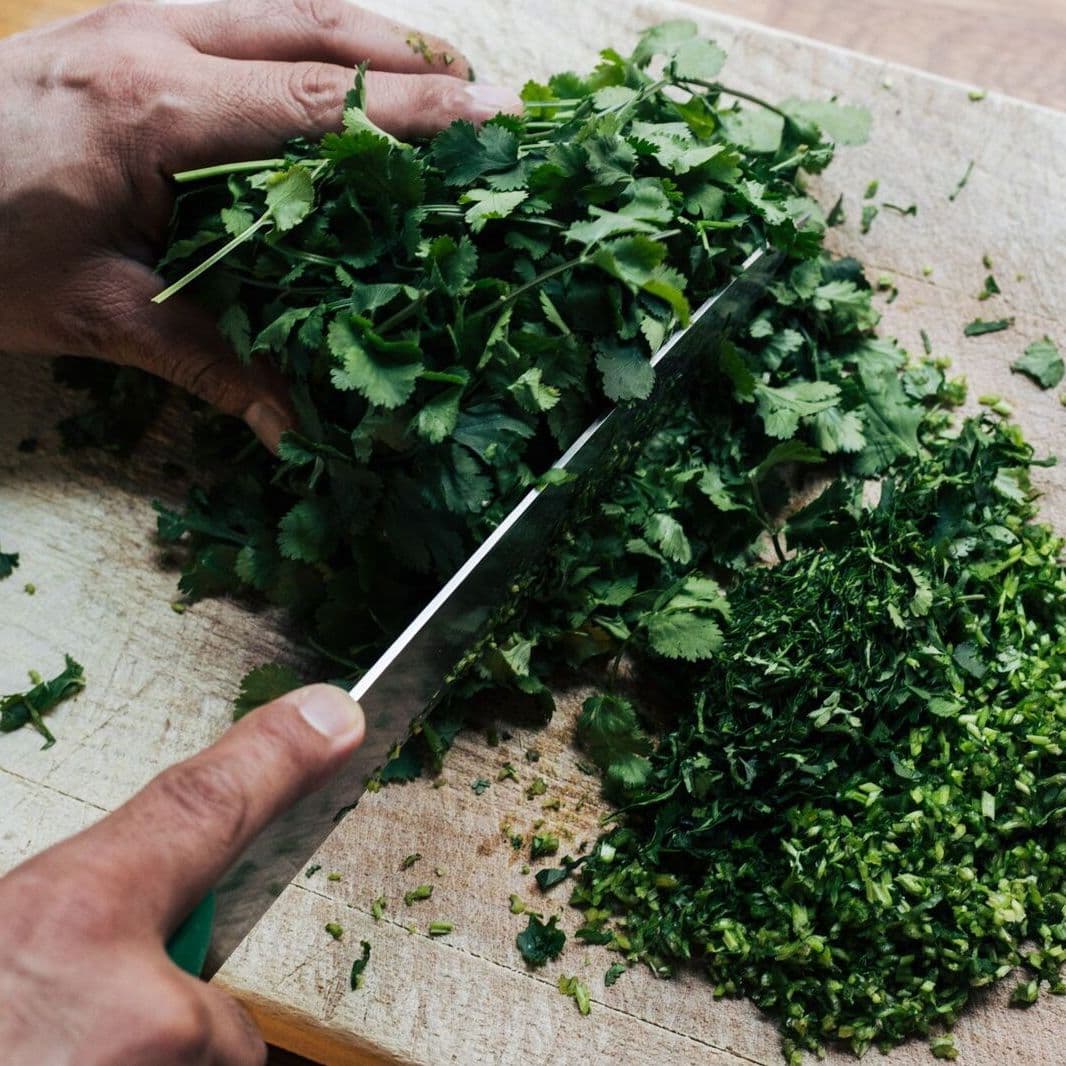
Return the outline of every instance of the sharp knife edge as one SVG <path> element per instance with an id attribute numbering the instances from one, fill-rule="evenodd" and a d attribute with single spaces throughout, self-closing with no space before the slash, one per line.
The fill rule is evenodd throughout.
<path id="1" fill-rule="evenodd" d="M 745 318 L 781 262 L 781 254 L 761 248 L 749 256 L 734 279 L 699 307 L 688 327 L 673 334 L 651 357 L 658 371 L 654 391 L 647 400 L 628 408 L 613 408 L 588 427 L 552 466 L 575 476 L 565 483 L 530 490 L 412 621 L 350 691 L 367 716 L 367 738 L 343 770 L 317 792 L 299 801 L 258 837 L 219 884 L 216 923 L 206 974 L 215 973 L 280 893 L 332 832 L 339 812 L 351 806 L 396 745 L 407 737 L 414 722 L 439 699 L 449 675 L 455 671 L 502 603 L 517 596 L 517 585 L 533 559 L 543 557 L 576 492 L 589 490 L 596 474 L 612 469 L 606 459 L 638 453 L 643 430 L 670 399 L 690 364 L 726 335 L 733 322 Z"/>

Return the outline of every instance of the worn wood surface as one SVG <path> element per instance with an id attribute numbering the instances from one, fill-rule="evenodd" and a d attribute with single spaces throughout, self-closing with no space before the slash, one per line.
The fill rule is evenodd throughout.
<path id="1" fill-rule="evenodd" d="M 594 781 L 579 771 L 568 743 L 577 700 L 572 693 L 547 732 L 518 729 L 497 749 L 473 734 L 463 737 L 446 764 L 440 785 L 421 781 L 365 798 L 313 860 L 324 869 L 291 885 L 216 980 L 248 1003 L 272 1041 L 324 1062 L 648 1062 L 773 1063 L 779 1060 L 775 1027 L 745 1002 L 715 1002 L 698 977 L 660 982 L 638 969 L 605 990 L 606 952 L 573 948 L 538 974 L 525 971 L 512 942 L 525 921 L 506 908 L 510 892 L 536 900 L 536 888 L 501 831 L 504 824 L 528 837 L 536 818 L 573 835 L 572 848 L 594 837 L 600 807 Z M 201 604 L 180 617 L 169 610 L 175 584 L 150 539 L 152 496 L 176 497 L 184 487 L 161 472 L 164 458 L 183 455 L 180 403 L 128 465 L 92 456 L 59 456 L 51 424 L 73 401 L 50 385 L 46 369 L 27 360 L 14 360 L 0 402 L 0 544 L 24 552 L 17 579 L 0 584 L 0 692 L 23 685 L 26 667 L 54 670 L 67 650 L 86 663 L 91 685 L 52 717 L 59 744 L 44 753 L 30 731 L 0 738 L 0 870 L 99 817 L 164 766 L 196 750 L 224 729 L 236 680 L 252 664 L 292 654 L 277 620 L 226 602 Z M 1066 162 L 1066 116 L 996 97 L 970 104 L 963 87 L 702 13 L 698 18 L 731 52 L 730 77 L 739 86 L 770 95 L 840 95 L 873 107 L 876 125 L 870 146 L 843 152 L 821 185 L 824 200 L 845 192 L 848 223 L 833 239 L 869 264 L 871 277 L 891 273 L 901 294 L 886 310 L 886 329 L 919 351 L 919 329 L 971 379 L 972 393 L 997 392 L 1012 402 L 1031 438 L 1047 451 L 1061 443 L 1066 413 L 1057 398 L 1006 370 L 1027 343 L 1046 333 L 1066 346 L 1066 205 L 1059 185 Z M 640 26 L 688 10 L 672 4 L 503 0 L 480 6 L 478 18 L 443 0 L 410 0 L 404 18 L 463 41 L 481 75 L 516 81 L 563 67 L 585 68 L 601 43 L 627 47 Z M 966 1014 L 956 1031 L 968 1062 L 1060 1062 L 1066 1002 L 1048 998 L 1026 1013 L 1005 1010 L 1003 988 Z M 916 219 L 882 212 L 865 238 L 857 227 L 862 189 L 876 176 L 882 199 L 919 206 Z M 584 1020 L 554 986 L 559 973 L 579 973 L 593 988 L 593 1013 Z M 1066 530 L 1066 468 L 1040 472 L 1049 518 Z M 1012 331 L 964 341 L 961 325 L 977 316 L 1016 315 Z M 374 944 L 364 989 L 347 992 L 348 970 L 361 938 Z M 989 254 L 1004 294 L 986 303 L 974 299 L 986 273 L 981 254 Z M 891 1053 L 889 1063 L 927 1062 L 929 1052 L 918 1042 Z M 402 893 L 424 881 L 435 884 L 432 900 L 405 908 Z M 424 930 L 432 919 L 455 923 L 452 936 L 431 941 Z M 528 801 L 524 790 L 537 774 L 549 782 L 546 797 Z M 518 767 L 520 782 L 495 782 L 495 770 L 506 760 Z M 972 158 L 971 181 L 953 204 L 946 199 Z M 36 455 L 16 453 L 14 443 L 33 434 L 43 442 Z M 555 900 L 541 906 L 573 930 L 573 916 Z M 370 919 L 369 902 L 383 894 L 389 905 L 382 922 Z M 322 929 L 334 919 L 347 930 L 338 945 Z M 402 857 L 418 850 L 424 858 L 409 871 L 399 871 Z M 493 782 L 480 797 L 469 786 L 478 775 Z M 544 812 L 542 802 L 557 796 L 563 809 Z M 21 592 L 24 580 L 38 585 L 35 597 Z M 525 760 L 531 746 L 543 753 L 536 764 Z"/>

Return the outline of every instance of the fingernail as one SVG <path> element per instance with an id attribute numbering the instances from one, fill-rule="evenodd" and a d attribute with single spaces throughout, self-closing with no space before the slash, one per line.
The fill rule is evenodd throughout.
<path id="1" fill-rule="evenodd" d="M 286 413 L 269 401 L 254 401 L 244 412 L 244 420 L 260 440 L 272 451 L 276 454 L 282 433 L 291 428 L 291 419 Z"/>
<path id="2" fill-rule="evenodd" d="M 481 83 L 471 83 L 465 87 L 465 92 L 472 103 L 471 116 L 477 121 L 484 121 L 502 112 L 520 114 L 522 110 L 522 102 L 517 93 L 505 87 Z"/>
<path id="3" fill-rule="evenodd" d="M 321 684 L 306 687 L 296 693 L 299 713 L 311 727 L 321 734 L 332 739 L 341 739 L 361 732 L 364 727 L 364 717 L 360 705 L 344 690 L 332 685 Z"/>

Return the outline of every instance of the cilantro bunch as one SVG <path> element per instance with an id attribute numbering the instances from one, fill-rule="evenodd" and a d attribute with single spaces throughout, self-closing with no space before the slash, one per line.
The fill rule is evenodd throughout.
<path id="1" fill-rule="evenodd" d="M 161 509 L 160 535 L 190 548 L 180 586 L 190 599 L 226 592 L 254 593 L 289 609 L 310 641 L 350 675 L 361 670 L 606 403 L 640 400 L 653 388 L 650 354 L 752 249 L 768 241 L 801 262 L 818 253 L 822 229 L 817 208 L 796 184 L 800 168 L 819 170 L 831 158 L 832 146 L 802 104 L 745 108 L 716 80 L 725 54 L 686 22 L 649 30 L 629 58 L 608 50 L 588 78 L 567 74 L 524 88 L 525 116 L 500 116 L 478 130 L 459 122 L 426 145 L 404 145 L 371 125 L 362 108 L 361 84 L 351 93 L 343 131 L 314 144 L 293 142 L 283 159 L 214 167 L 187 175 L 163 267 L 175 280 L 168 293 L 188 285 L 218 312 L 220 327 L 243 359 L 269 358 L 288 376 L 301 429 L 282 440 L 280 467 L 231 426 L 211 426 L 207 462 L 225 472 L 207 490 L 195 489 L 181 513 Z M 775 415 L 774 438 L 787 439 L 805 414 L 819 413 L 829 451 L 856 447 L 855 419 L 835 429 L 833 412 L 845 401 L 838 385 L 811 380 L 774 393 L 753 382 L 750 400 Z M 851 279 L 815 283 L 826 306 L 867 300 Z M 825 104 L 820 112 L 860 136 L 849 111 Z"/>

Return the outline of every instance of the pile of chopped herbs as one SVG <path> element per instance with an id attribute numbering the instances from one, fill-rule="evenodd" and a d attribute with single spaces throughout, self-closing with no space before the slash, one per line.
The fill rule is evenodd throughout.
<path id="1" fill-rule="evenodd" d="M 285 607 L 331 668 L 355 676 L 604 404 L 647 397 L 654 379 L 646 357 L 755 248 L 768 241 L 787 261 L 745 330 L 707 354 L 683 405 L 590 514 L 555 547 L 537 596 L 455 687 L 457 703 L 482 688 L 507 685 L 550 706 L 543 676 L 563 662 L 599 671 L 603 691 L 585 704 L 576 740 L 602 772 L 616 820 L 589 854 L 537 876 L 543 891 L 569 880 L 587 921 L 580 939 L 606 944 L 663 974 L 690 963 L 705 969 L 721 993 L 748 996 L 779 1019 L 790 1058 L 839 1039 L 859 1051 L 931 1032 L 934 1055 L 955 1057 L 948 1029 L 975 989 L 1027 966 L 1015 1000 L 1032 1003 L 1044 981 L 1057 991 L 1066 926 L 1062 845 L 1066 595 L 1061 542 L 1037 523 L 1028 475 L 1035 458 L 1017 431 L 993 420 L 952 422 L 965 389 L 930 355 L 918 360 L 874 332 L 879 318 L 860 264 L 823 250 L 824 219 L 802 183 L 829 163 L 835 143 L 860 143 L 869 121 L 862 111 L 835 103 L 761 102 L 718 81 L 725 54 L 682 21 L 648 30 L 630 58 L 607 50 L 594 73 L 525 86 L 526 115 L 497 118 L 479 130 L 459 122 L 423 147 L 400 144 L 368 123 L 357 82 L 340 132 L 316 144 L 294 141 L 279 160 L 214 167 L 187 176 L 163 270 L 210 306 L 242 359 L 268 358 L 290 379 L 301 431 L 284 437 L 280 463 L 254 446 L 243 426 L 203 413 L 200 437 L 211 479 L 180 512 L 160 508 L 159 534 L 189 550 L 181 586 L 187 597 L 249 592 Z M 454 705 L 386 770 L 385 780 L 414 775 L 423 756 L 438 762 L 459 722 Z M 532 965 L 563 950 L 563 931 L 532 916 L 517 945 Z M 290 682 L 291 673 L 269 666 L 245 681 L 247 707 Z M 1041 383 L 1062 377 L 1053 345 L 1016 367 Z M 634 664 L 641 700 L 615 684 L 623 662 Z M 588 1007 L 585 985 L 566 977 L 560 987 Z"/>

